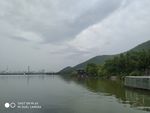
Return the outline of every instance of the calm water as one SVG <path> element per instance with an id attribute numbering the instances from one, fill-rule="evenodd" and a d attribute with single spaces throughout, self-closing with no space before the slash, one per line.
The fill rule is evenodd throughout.
<path id="1" fill-rule="evenodd" d="M 91 79 L 81 80 L 76 80 L 78 79 L 72 80 L 63 78 L 59 76 L 37 76 L 0 76 L 0 113 L 150 113 L 150 92 L 148 91 L 133 90 L 124 88 L 120 81 L 108 81 Z M 39 109 L 29 109 L 9 108 L 5 108 L 4 105 L 7 101 L 9 103 L 13 102 L 17 104 L 19 102 L 37 102 L 43 108 Z"/>

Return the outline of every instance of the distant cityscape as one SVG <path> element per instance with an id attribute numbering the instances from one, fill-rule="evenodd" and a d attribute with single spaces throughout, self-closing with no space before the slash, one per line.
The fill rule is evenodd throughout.
<path id="1" fill-rule="evenodd" d="M 43 74 L 50 73 L 51 74 L 56 72 L 46 72 L 45 69 L 37 70 L 39 71 L 32 70 L 30 66 L 27 66 L 27 69 L 23 71 L 13 71 L 9 70 L 9 69 L 8 65 L 5 70 L 0 71 L 0 73 L 1 75 L 6 74 L 34 74 L 39 73 Z"/>

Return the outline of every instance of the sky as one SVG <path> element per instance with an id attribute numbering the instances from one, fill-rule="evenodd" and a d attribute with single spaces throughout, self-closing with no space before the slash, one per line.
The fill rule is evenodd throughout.
<path id="1" fill-rule="evenodd" d="M 128 50 L 145 41 L 150 40 L 150 0 L 0 0 L 0 71 L 4 71 L 8 68 L 9 71 L 26 71 L 29 65 L 32 71 L 38 71 L 42 70 L 51 71 L 58 71 L 67 66 L 73 66 L 95 56 L 99 55 L 114 54 L 120 53 Z"/>

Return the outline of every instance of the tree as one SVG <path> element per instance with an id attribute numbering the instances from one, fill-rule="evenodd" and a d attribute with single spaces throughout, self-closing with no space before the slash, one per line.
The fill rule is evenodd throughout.
<path id="1" fill-rule="evenodd" d="M 92 63 L 91 63 L 87 65 L 86 68 L 86 72 L 91 76 L 97 76 L 98 74 L 98 66 L 96 64 Z"/>

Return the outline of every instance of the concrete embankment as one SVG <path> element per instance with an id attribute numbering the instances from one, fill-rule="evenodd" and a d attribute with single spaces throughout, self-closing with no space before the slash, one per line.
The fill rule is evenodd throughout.
<path id="1" fill-rule="evenodd" d="M 126 77 L 125 78 L 125 83 L 124 84 L 125 86 L 134 88 L 143 89 L 150 90 L 150 76 L 128 76 Z"/>

